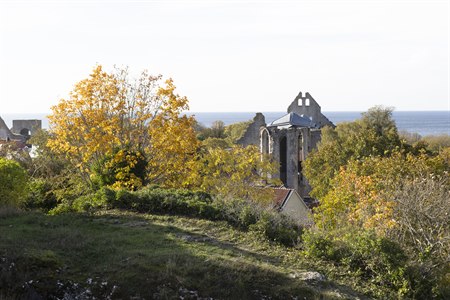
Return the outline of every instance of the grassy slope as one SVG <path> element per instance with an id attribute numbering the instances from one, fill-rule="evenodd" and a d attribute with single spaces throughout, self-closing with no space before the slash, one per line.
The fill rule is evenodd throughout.
<path id="1" fill-rule="evenodd" d="M 135 297 L 148 299 L 153 298 L 172 299 L 181 296 L 186 298 L 209 297 L 223 299 L 260 299 L 266 297 L 277 299 L 289 299 L 293 296 L 303 296 L 298 299 L 314 299 L 353 298 L 355 294 L 351 289 L 325 281 L 318 282 L 301 280 L 297 277 L 309 266 L 297 250 L 269 244 L 253 234 L 235 230 L 225 223 L 171 216 L 147 215 L 110 211 L 94 215 L 69 215 L 49 216 L 38 213 L 23 213 L 0 217 L 0 299 L 22 294 L 29 299 L 38 294 L 47 299 L 52 296 L 61 297 L 67 292 L 73 296 L 125 298 Z"/>

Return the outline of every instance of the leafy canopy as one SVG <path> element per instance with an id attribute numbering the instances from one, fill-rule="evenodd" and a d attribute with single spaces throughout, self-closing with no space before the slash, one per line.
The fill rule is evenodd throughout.
<path id="1" fill-rule="evenodd" d="M 191 159 L 198 145 L 193 128 L 194 119 L 180 114 L 189 107 L 187 98 L 175 94 L 175 87 L 171 79 L 162 82 L 162 76 L 153 76 L 144 71 L 134 80 L 129 78 L 128 69 L 117 69 L 110 73 L 103 71 L 102 66 L 97 65 L 89 77 L 76 84 L 68 99 L 62 99 L 56 106 L 52 107 L 52 113 L 49 117 L 51 136 L 48 144 L 52 151 L 63 154 L 76 166 L 87 181 L 91 180 L 91 166 L 101 164 L 107 156 L 109 162 L 116 160 L 121 169 L 117 171 L 115 181 L 120 181 L 119 185 L 134 189 L 143 184 L 141 177 L 123 173 L 132 172 L 137 155 L 142 155 L 147 164 L 147 181 L 173 186 L 179 184 L 187 171 L 187 161 Z M 128 169 L 123 167 L 124 159 L 130 167 Z M 133 155 L 124 155 L 125 150 Z"/>
<path id="2" fill-rule="evenodd" d="M 5 205 L 10 205 L 15 206 L 19 205 L 26 195 L 27 191 L 27 181 L 28 177 L 25 170 L 15 161 L 0 157 L 0 206 Z"/>
<path id="3" fill-rule="evenodd" d="M 305 175 L 313 188 L 311 195 L 319 199 L 323 198 L 327 193 L 330 188 L 331 179 L 339 172 L 341 166 L 344 166 L 349 160 L 354 159 L 358 160 L 366 157 L 377 156 L 388 156 L 401 145 L 395 122 L 392 118 L 392 108 L 386 108 L 377 106 L 362 114 L 362 118 L 354 122 L 342 123 L 338 125 L 335 129 L 327 127 L 322 130 L 322 137 L 317 149 L 311 152 L 305 161 L 304 168 Z"/>
<path id="4" fill-rule="evenodd" d="M 264 188 L 268 183 L 274 183 L 268 174 L 274 174 L 277 168 L 275 164 L 267 158 L 262 160 L 257 147 L 253 146 L 241 147 L 243 146 L 235 145 L 226 149 L 219 147 L 206 148 L 199 158 L 195 165 L 196 169 L 187 180 L 190 184 L 212 194 L 230 198 L 245 199 L 267 204 L 273 197 L 272 189 Z"/>

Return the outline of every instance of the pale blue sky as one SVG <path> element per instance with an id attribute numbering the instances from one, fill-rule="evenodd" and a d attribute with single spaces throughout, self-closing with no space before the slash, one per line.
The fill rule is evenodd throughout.
<path id="1" fill-rule="evenodd" d="M 449 110 L 449 8 L 449 1 L 237 1 L 63 1 L 0 1 L 0 113 L 31 112 L 46 112 L 71 90 L 74 84 L 88 75 L 97 62 L 109 69 L 114 65 L 127 66 L 136 73 L 144 69 L 173 78 L 180 94 L 189 97 L 191 111 L 284 111 L 299 91 L 308 92 L 321 104 L 323 111 L 362 111 L 374 105 L 394 106 L 398 110 Z"/>

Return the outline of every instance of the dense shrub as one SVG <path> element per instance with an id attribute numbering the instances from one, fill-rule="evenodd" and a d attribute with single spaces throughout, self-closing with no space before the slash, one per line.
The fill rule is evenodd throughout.
<path id="1" fill-rule="evenodd" d="M 340 261 L 339 255 L 337 254 L 341 251 L 337 251 L 337 245 L 331 239 L 327 237 L 322 233 L 311 230 L 304 232 L 302 237 L 303 241 L 304 251 L 305 254 L 310 257 L 317 258 L 334 262 Z"/>
<path id="2" fill-rule="evenodd" d="M 257 219 L 257 215 L 259 215 L 261 208 L 260 206 L 254 205 L 250 208 L 248 201 L 241 200 L 235 199 L 228 199 L 218 198 L 214 201 L 214 205 L 220 213 L 219 218 L 222 219 L 227 220 L 227 222 L 236 227 L 246 230 L 252 224 L 256 223 Z"/>
<path id="3" fill-rule="evenodd" d="M 288 246 L 296 244 L 301 234 L 301 228 L 285 216 L 257 204 L 244 200 L 226 199 L 212 199 L 208 193 L 181 189 L 165 189 L 154 186 L 149 186 L 138 191 L 120 190 L 113 190 L 107 187 L 103 187 L 95 193 L 81 196 L 76 199 L 70 204 L 66 202 L 60 204 L 49 212 L 53 214 L 67 212 L 74 212 L 91 211 L 101 209 L 117 209 L 130 210 L 142 213 L 164 214 L 177 215 L 202 218 L 210 220 L 223 220 L 235 227 L 245 230 L 251 230 L 269 240 Z"/>
<path id="4" fill-rule="evenodd" d="M 428 299 L 432 298 L 437 299 L 450 299 L 450 267 L 447 262 L 447 265 L 442 272 L 444 274 L 430 274 L 432 271 L 429 260 L 428 262 L 410 264 L 404 273 L 409 283 L 408 289 L 405 289 L 405 296 L 412 299 Z"/>
<path id="5" fill-rule="evenodd" d="M 92 171 L 94 174 L 93 178 L 96 184 L 100 186 L 111 186 L 115 188 L 124 188 L 130 190 L 135 190 L 142 187 L 145 183 L 146 169 L 148 162 L 145 157 L 145 154 L 127 149 L 122 149 L 116 148 L 112 154 L 107 155 L 97 163 L 93 164 Z"/>
<path id="6" fill-rule="evenodd" d="M 116 198 L 116 191 L 107 187 L 102 187 L 101 189 L 97 191 L 95 195 L 97 204 L 98 203 L 102 203 L 106 208 L 108 208 L 108 204 L 115 200 Z"/>
<path id="7" fill-rule="evenodd" d="M 210 219 L 214 219 L 216 214 L 216 210 L 212 205 L 212 200 L 209 194 L 202 192 L 195 192 L 187 190 L 167 189 L 163 189 L 158 187 L 150 186 L 136 192 L 132 192 L 125 190 L 121 190 L 117 191 L 115 197 L 113 197 L 110 190 L 103 189 L 103 193 L 110 193 L 105 197 L 107 206 L 111 208 L 128 209 L 139 212 L 145 213 L 171 214 L 204 217 Z"/>
<path id="8" fill-rule="evenodd" d="M 373 283 L 378 285 L 392 288 L 402 294 L 409 293 L 413 286 L 408 280 L 406 273 L 408 266 L 407 257 L 402 249 L 400 245 L 386 238 L 378 237 L 372 232 L 349 230 L 341 235 L 335 234 L 326 235 L 323 233 L 310 230 L 303 235 L 304 246 L 304 253 L 310 257 L 327 261 L 347 268 L 351 274 L 356 275 L 363 280 L 369 280 Z"/>
<path id="9" fill-rule="evenodd" d="M 53 192 L 51 184 L 47 180 L 37 178 L 30 180 L 28 187 L 29 187 L 29 193 L 23 205 L 27 209 L 39 209 L 45 212 L 49 211 L 57 206 L 57 198 L 54 192 Z"/>
<path id="10" fill-rule="evenodd" d="M 300 227 L 287 217 L 269 208 L 265 208 L 253 202 L 236 199 L 216 199 L 213 203 L 220 213 L 219 218 L 226 221 L 231 224 L 244 230 L 250 230 L 260 234 L 264 237 L 271 241 L 277 242 L 287 246 L 292 246 L 296 244 L 302 233 L 302 228 Z"/>
<path id="11" fill-rule="evenodd" d="M 72 204 L 72 208 L 76 211 L 78 212 L 82 212 L 87 211 L 87 212 L 103 208 L 105 207 L 105 203 L 95 194 L 93 195 L 85 195 L 81 196 L 75 200 Z"/>
<path id="12" fill-rule="evenodd" d="M 23 201 L 27 193 L 27 175 L 25 169 L 20 166 L 17 162 L 0 157 L 0 206 L 4 205 L 8 205 L 17 206 Z"/>
<path id="13" fill-rule="evenodd" d="M 71 213 L 76 212 L 75 208 L 70 204 L 66 201 L 63 202 L 58 204 L 55 208 L 51 209 L 48 213 L 50 215 L 56 215 L 66 213 Z"/>
<path id="14" fill-rule="evenodd" d="M 256 223 L 249 226 L 249 229 L 263 234 L 267 238 L 272 241 L 274 241 L 287 246 L 292 246 L 296 244 L 301 234 L 301 229 L 288 220 L 285 216 L 275 212 L 264 211 L 258 215 Z"/>
<path id="15" fill-rule="evenodd" d="M 98 193 L 102 194 L 106 202 L 106 207 L 131 210 L 144 213 L 170 214 L 197 217 L 213 220 L 222 220 L 226 221 L 230 224 L 243 230 L 252 230 L 261 234 L 266 238 L 272 241 L 287 245 L 294 245 L 297 241 L 301 234 L 301 228 L 286 217 L 274 211 L 272 212 L 256 204 L 245 200 L 219 199 L 213 200 L 209 194 L 202 192 L 179 189 L 163 189 L 158 187 L 150 186 L 135 192 L 131 192 L 126 190 L 120 190 L 113 196 L 114 191 L 105 189 Z"/>

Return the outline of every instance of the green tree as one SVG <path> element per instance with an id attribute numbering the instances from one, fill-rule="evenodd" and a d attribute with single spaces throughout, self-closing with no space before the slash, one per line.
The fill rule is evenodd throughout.
<path id="1" fill-rule="evenodd" d="M 18 206 L 24 199 L 27 193 L 27 181 L 28 177 L 25 169 L 20 166 L 16 161 L 6 159 L 0 157 L 0 206 L 7 205 Z"/>
<path id="2" fill-rule="evenodd" d="M 251 120 L 247 121 L 231 124 L 225 127 L 225 135 L 234 143 L 242 137 L 245 133 L 248 127 L 252 122 Z"/>
<path id="3" fill-rule="evenodd" d="M 206 148 L 220 148 L 225 149 L 230 148 L 232 147 L 232 143 L 230 143 L 228 139 L 216 138 L 208 138 L 203 141 L 202 140 L 202 145 Z"/>
<path id="4" fill-rule="evenodd" d="M 33 150 L 34 154 L 28 172 L 30 176 L 30 194 L 25 204 L 26 207 L 33 209 L 38 208 L 47 211 L 53 208 L 58 204 L 64 202 L 70 202 L 87 192 L 90 188 L 82 178 L 80 173 L 71 163 L 64 153 L 55 151 L 48 146 L 49 141 L 52 137 L 50 133 L 46 130 L 39 130 L 31 137 L 30 142 L 33 146 Z"/>
<path id="5" fill-rule="evenodd" d="M 214 138 L 225 138 L 225 125 L 223 121 L 219 120 L 218 121 L 214 121 L 211 126 L 211 137 Z"/>
<path id="6" fill-rule="evenodd" d="M 375 156 L 360 160 L 352 159 L 345 166 L 341 166 L 339 170 L 330 181 L 330 187 L 324 197 L 321 198 L 321 204 L 315 211 L 318 225 L 324 229 L 332 229 L 338 225 L 343 226 L 349 225 L 373 229 L 384 234 L 391 228 L 395 227 L 398 222 L 393 215 L 397 202 L 393 200 L 395 192 L 411 181 L 425 179 L 431 176 L 438 178 L 448 178 L 449 162 L 444 154 L 436 156 L 430 156 L 424 153 L 419 155 L 398 151 L 393 153 L 388 157 Z"/>
<path id="7" fill-rule="evenodd" d="M 345 165 L 350 159 L 362 160 L 367 157 L 376 156 L 388 156 L 394 151 L 399 148 L 401 144 L 394 121 L 392 118 L 392 109 L 378 106 L 370 109 L 365 113 L 362 114 L 362 118 L 354 122 L 343 123 L 338 125 L 335 129 L 327 127 L 322 130 L 322 138 L 316 150 L 313 150 L 306 159 L 304 165 L 304 172 L 313 189 L 311 194 L 315 197 L 319 199 L 325 196 L 330 188 L 330 183 L 341 167 Z"/>
<path id="8" fill-rule="evenodd" d="M 419 283 L 409 283 L 418 287 L 409 287 L 411 294 L 420 294 L 420 298 L 425 298 L 442 293 L 449 284 L 445 274 L 448 270 L 448 260 L 450 245 L 450 221 L 448 217 L 450 213 L 450 178 L 448 172 L 450 168 L 448 154 L 444 151 L 435 157 L 424 153 L 417 155 L 398 151 L 393 153 L 388 157 L 374 156 L 361 160 L 352 159 L 331 179 L 329 192 L 320 200 L 320 206 L 315 210 L 314 217 L 318 230 L 338 241 L 343 233 L 356 229 L 361 232 L 374 232 L 377 237 L 384 238 L 399 244 L 408 256 L 410 268 L 417 274 L 409 274 Z M 349 238 L 348 243 L 353 244 L 353 240 Z"/>

